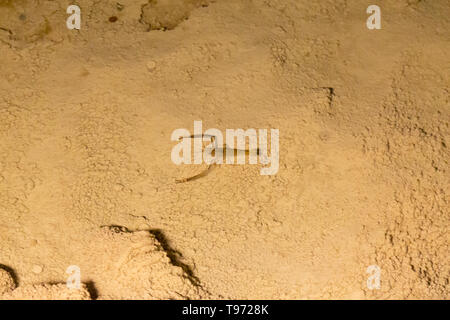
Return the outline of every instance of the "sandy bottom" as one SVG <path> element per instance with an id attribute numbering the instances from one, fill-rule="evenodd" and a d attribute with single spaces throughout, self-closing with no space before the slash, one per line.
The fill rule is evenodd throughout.
<path id="1" fill-rule="evenodd" d="M 382 30 L 367 30 L 367 1 L 351 0 L 245 0 L 77 1 L 81 9 L 81 31 L 66 29 L 66 8 L 72 1 L 50 1 L 0 0 L 0 297 L 7 299 L 228 299 L 340 299 L 449 298 L 450 118 L 450 2 L 446 0 L 380 0 Z M 194 120 L 202 120 L 204 129 L 279 128 L 280 167 L 277 175 L 260 176 L 261 165 L 219 165 L 200 178 L 180 184 L 174 181 L 204 171 L 205 165 L 176 165 L 171 161 L 172 131 L 179 128 L 193 129 Z M 79 290 L 66 287 L 68 266 L 79 266 L 82 284 Z M 369 265 L 379 269 L 380 288 L 367 287 Z"/>

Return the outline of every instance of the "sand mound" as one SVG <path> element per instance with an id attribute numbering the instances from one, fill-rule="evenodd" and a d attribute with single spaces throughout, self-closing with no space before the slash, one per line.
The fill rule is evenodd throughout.
<path id="1" fill-rule="evenodd" d="M 180 261 L 178 252 L 171 249 L 160 231 L 144 231 L 132 232 L 124 227 L 116 226 L 104 227 L 91 235 L 84 251 L 79 268 L 83 281 L 87 279 L 92 285 L 94 294 L 93 298 L 104 299 L 197 299 L 208 296 L 189 267 Z M 49 299 L 53 300 L 82 299 L 91 299 L 86 283 L 82 283 L 80 289 L 69 289 L 65 283 L 55 284 L 23 285 L 14 290 L 15 284 L 11 273 L 0 268 L 0 293 L 4 294 L 2 299 Z M 95 256 L 95 263 L 91 260 Z"/>
<path id="2" fill-rule="evenodd" d="M 16 285 L 14 280 L 11 274 L 6 270 L 0 267 L 0 295 L 4 294 L 11 291 L 15 289 Z"/>
<path id="3" fill-rule="evenodd" d="M 110 298 L 115 299 L 121 298 L 136 299 L 193 299 L 200 298 L 204 293 L 197 280 L 192 274 L 188 266 L 179 261 L 174 251 L 167 247 L 165 243 L 158 240 L 164 241 L 162 234 L 155 231 L 154 234 L 147 231 L 130 232 L 126 228 L 114 226 L 102 229 L 98 238 L 98 246 L 95 245 L 90 249 L 104 256 L 103 263 L 93 270 L 93 276 L 94 282 L 99 284 L 97 288 L 101 294 L 100 299 Z M 108 257 L 115 257 L 113 267 L 108 261 Z M 103 247 L 103 243 L 108 243 L 108 248 Z"/>

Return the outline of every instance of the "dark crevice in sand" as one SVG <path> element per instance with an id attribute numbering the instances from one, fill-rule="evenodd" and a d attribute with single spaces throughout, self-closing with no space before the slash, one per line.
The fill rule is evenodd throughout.
<path id="1" fill-rule="evenodd" d="M 89 282 L 85 282 L 86 287 L 91 297 L 91 299 L 95 300 L 99 297 L 98 290 L 97 290 L 93 281 L 87 281 Z"/>
<path id="2" fill-rule="evenodd" d="M 180 257 L 182 257 L 181 253 L 171 247 L 167 238 L 161 230 L 157 229 L 148 230 L 159 242 L 169 258 L 172 264 L 181 268 L 182 268 L 189 278 L 190 281 L 195 285 L 201 287 L 201 283 L 199 278 L 195 276 L 194 272 L 190 266 L 180 261 Z"/>
<path id="3" fill-rule="evenodd" d="M 324 89 L 328 91 L 327 95 L 329 103 L 329 107 L 332 108 L 333 102 L 335 95 L 335 91 L 333 87 L 321 87 Z"/>

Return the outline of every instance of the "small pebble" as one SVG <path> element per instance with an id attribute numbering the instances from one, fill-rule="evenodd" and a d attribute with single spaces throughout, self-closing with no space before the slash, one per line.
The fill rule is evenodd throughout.
<path id="1" fill-rule="evenodd" d="M 151 61 L 147 62 L 147 69 L 150 71 L 152 71 L 156 69 L 156 62 L 154 61 Z"/>
<path id="2" fill-rule="evenodd" d="M 15 282 L 11 274 L 6 270 L 0 267 L 0 296 L 5 293 L 14 290 L 16 286 Z"/>
<path id="3" fill-rule="evenodd" d="M 42 267 L 38 265 L 34 265 L 32 268 L 32 272 L 36 274 L 40 274 L 43 270 L 43 268 Z"/>

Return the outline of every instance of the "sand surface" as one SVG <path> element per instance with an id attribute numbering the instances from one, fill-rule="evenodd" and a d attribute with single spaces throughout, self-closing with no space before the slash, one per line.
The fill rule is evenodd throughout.
<path id="1" fill-rule="evenodd" d="M 449 298 L 450 118 L 450 0 L 378 0 L 370 3 L 358 0 L 253 0 L 75 1 L 81 7 L 81 30 L 66 29 L 67 7 L 73 1 L 0 0 L 0 297 L 7 299 L 313 299 L 340 299 Z M 171 160 L 171 132 L 178 128 L 193 129 L 194 120 L 202 120 L 204 128 L 278 128 L 280 132 L 280 169 L 275 176 L 260 176 L 260 165 L 219 165 L 201 178 L 181 184 L 174 181 L 205 170 L 204 165 L 175 165 Z M 366 7 L 371 3 L 381 6 L 382 30 L 368 30 Z M 79 266 L 82 284 L 79 290 L 66 288 L 68 266 Z M 380 289 L 367 288 L 367 266 L 380 266 Z"/>

